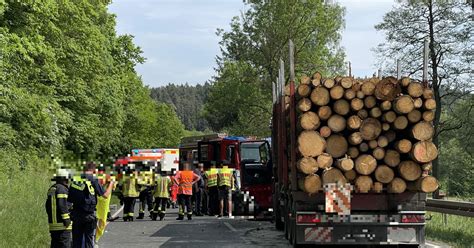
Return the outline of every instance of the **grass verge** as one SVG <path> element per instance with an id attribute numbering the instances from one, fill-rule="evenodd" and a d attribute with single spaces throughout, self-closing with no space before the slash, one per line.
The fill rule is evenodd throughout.
<path id="1" fill-rule="evenodd" d="M 426 230 L 426 237 L 431 240 L 444 242 L 454 246 L 455 247 L 474 247 L 474 218 L 452 215 L 447 215 L 447 223 L 445 224 L 441 213 L 428 212 L 427 216 L 431 215 L 433 219 L 427 221 Z"/>

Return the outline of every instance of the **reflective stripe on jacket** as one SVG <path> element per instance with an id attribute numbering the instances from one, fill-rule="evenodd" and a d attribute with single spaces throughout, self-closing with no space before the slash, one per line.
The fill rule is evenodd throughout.
<path id="1" fill-rule="evenodd" d="M 155 183 L 156 181 L 156 187 L 154 193 L 154 197 L 167 198 L 171 197 L 170 196 L 169 192 L 171 183 L 171 180 L 169 176 L 165 176 L 158 175 L 156 178 Z"/>
<path id="2" fill-rule="evenodd" d="M 217 186 L 218 180 L 218 170 L 214 168 L 209 169 L 211 170 L 205 172 L 205 173 L 207 180 L 207 185 L 208 187 L 212 187 Z"/>
<path id="3" fill-rule="evenodd" d="M 218 177 L 218 186 L 226 186 L 231 187 L 232 185 L 232 176 L 233 170 L 228 168 L 223 168 L 219 170 Z"/>
<path id="4" fill-rule="evenodd" d="M 63 220 L 70 219 L 69 211 L 67 202 L 68 194 L 68 188 L 61 184 L 55 184 L 49 189 L 45 206 L 48 217 L 49 231 L 57 231 L 72 230 L 72 224 L 66 227 L 63 223 Z"/>
<path id="5" fill-rule="evenodd" d="M 124 197 L 137 197 L 139 196 L 139 192 L 137 188 L 138 186 L 137 180 L 135 176 L 124 176 L 122 183 L 122 193 Z"/>
<path id="6" fill-rule="evenodd" d="M 192 185 L 193 181 L 195 178 L 195 173 L 192 171 L 178 171 L 176 175 L 175 179 L 178 185 L 178 194 L 192 195 Z"/>

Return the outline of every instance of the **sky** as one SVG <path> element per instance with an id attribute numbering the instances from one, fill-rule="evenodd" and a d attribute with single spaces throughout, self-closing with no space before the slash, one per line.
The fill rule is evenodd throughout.
<path id="1" fill-rule="evenodd" d="M 154 87 L 162 86 L 171 83 L 183 84 L 188 83 L 193 85 L 207 81 L 214 75 L 215 59 L 220 53 L 218 44 L 219 38 L 215 33 L 217 28 L 229 29 L 230 19 L 246 9 L 242 0 L 114 0 L 108 10 L 117 15 L 117 30 L 119 34 L 130 34 L 134 36 L 134 42 L 143 49 L 143 54 L 147 59 L 145 63 L 137 66 L 136 70 L 142 77 L 145 84 Z M 336 0 L 342 5 L 346 7 L 346 24 L 341 44 L 345 48 L 347 59 L 352 65 L 352 73 L 356 76 L 371 76 L 376 70 L 374 64 L 375 60 L 371 49 L 383 40 L 383 34 L 374 30 L 374 25 L 381 21 L 384 13 L 390 10 L 393 0 Z"/>

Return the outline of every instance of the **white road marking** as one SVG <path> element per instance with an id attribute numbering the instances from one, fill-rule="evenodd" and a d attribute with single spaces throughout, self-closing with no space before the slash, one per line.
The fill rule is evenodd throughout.
<path id="1" fill-rule="evenodd" d="M 237 231 L 230 223 L 226 222 L 223 223 L 233 232 L 237 232 Z"/>
<path id="2" fill-rule="evenodd" d="M 436 244 L 426 241 L 425 242 L 425 247 L 430 248 L 445 248 L 452 247 L 447 245 L 442 245 Z"/>
<path id="3" fill-rule="evenodd" d="M 116 218 L 120 213 L 120 211 L 121 213 L 124 207 L 124 205 L 123 205 L 116 211 L 115 212 L 112 216 L 112 218 Z"/>

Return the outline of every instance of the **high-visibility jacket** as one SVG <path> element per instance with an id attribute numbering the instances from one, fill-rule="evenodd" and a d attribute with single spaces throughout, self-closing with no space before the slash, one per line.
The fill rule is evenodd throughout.
<path id="1" fill-rule="evenodd" d="M 152 186 L 153 182 L 153 172 L 151 171 L 143 171 L 139 173 L 138 180 L 138 184 L 142 185 L 143 186 Z"/>
<path id="2" fill-rule="evenodd" d="M 157 175 L 155 179 L 155 190 L 153 196 L 156 197 L 165 198 L 169 198 L 170 196 L 170 192 L 171 180 L 169 176 L 165 176 Z"/>
<path id="3" fill-rule="evenodd" d="M 193 181 L 200 177 L 197 175 L 192 171 L 178 171 L 175 176 L 175 180 L 178 186 L 178 194 L 192 195 L 192 185 Z"/>
<path id="4" fill-rule="evenodd" d="M 216 168 L 212 168 L 204 173 L 207 179 L 207 185 L 208 187 L 212 187 L 217 186 L 218 171 Z"/>
<path id="5" fill-rule="evenodd" d="M 137 179 L 134 175 L 131 176 L 129 175 L 125 176 L 124 176 L 122 180 L 122 193 L 124 197 L 138 197 L 139 195 L 139 193 Z"/>
<path id="6" fill-rule="evenodd" d="M 45 206 L 48 217 L 49 229 L 51 231 L 63 231 L 68 230 L 68 231 L 72 230 L 72 223 L 68 226 L 64 226 L 63 221 L 64 220 L 70 219 L 69 211 L 67 202 L 68 194 L 68 188 L 61 184 L 52 185 L 48 191 L 47 198 Z"/>
<path id="7" fill-rule="evenodd" d="M 232 186 L 232 182 L 233 170 L 228 168 L 223 168 L 219 170 L 218 175 L 218 186 L 226 186 L 230 187 Z"/>

